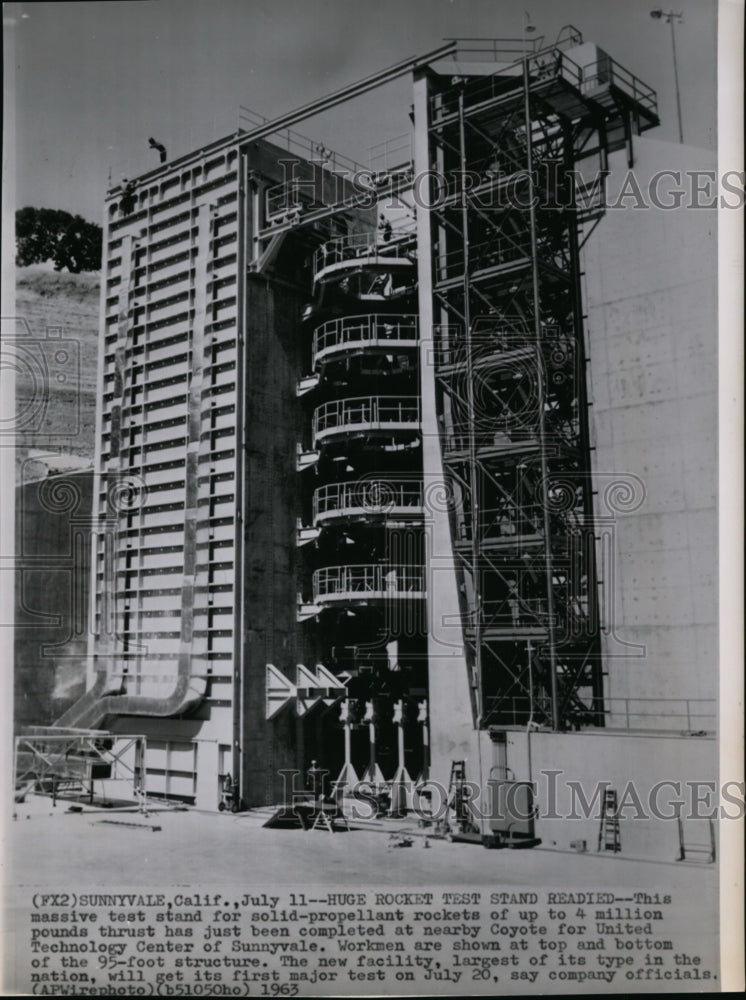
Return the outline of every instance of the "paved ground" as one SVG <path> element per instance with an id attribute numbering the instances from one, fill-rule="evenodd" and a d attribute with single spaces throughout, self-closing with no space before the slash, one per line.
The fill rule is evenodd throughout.
<path id="1" fill-rule="evenodd" d="M 149 816 L 95 809 L 71 814 L 63 801 L 53 808 L 49 798 L 32 796 L 15 807 L 17 819 L 7 819 L 3 874 L 9 897 L 26 895 L 30 887 L 113 886 L 167 887 L 204 884 L 214 888 L 237 885 L 293 887 L 323 883 L 365 887 L 382 885 L 441 886 L 631 887 L 677 889 L 688 894 L 716 888 L 717 866 L 643 861 L 590 852 L 583 855 L 541 847 L 523 851 L 485 850 L 482 846 L 427 839 L 412 821 L 387 821 L 342 833 L 264 828 L 267 811 L 236 815 L 203 813 L 196 811 L 154 811 Z M 392 848 L 390 834 L 404 830 L 415 834 L 412 848 Z"/>
<path id="2" fill-rule="evenodd" d="M 428 838 L 412 821 L 388 821 L 347 832 L 265 828 L 268 810 L 239 815 L 202 813 L 195 810 L 155 810 L 147 814 L 98 809 L 71 813 L 65 801 L 53 808 L 49 798 L 29 796 L 7 823 L 3 859 L 5 927 L 0 943 L 7 954 L 5 976 L 12 993 L 27 989 L 29 973 L 39 956 L 29 953 L 29 916 L 35 892 L 182 892 L 194 899 L 201 893 L 221 894 L 224 900 L 235 899 L 236 892 L 273 895 L 303 891 L 314 904 L 329 892 L 384 892 L 388 889 L 439 891 L 482 890 L 482 911 L 490 914 L 490 894 L 496 890 L 536 890 L 543 904 L 547 899 L 540 890 L 561 889 L 577 893 L 589 889 L 613 892 L 628 899 L 634 889 L 671 895 L 676 905 L 667 909 L 666 935 L 676 939 L 678 948 L 702 958 L 703 968 L 717 966 L 717 938 L 715 929 L 716 866 L 647 862 L 593 853 L 581 855 L 541 847 L 523 851 L 487 850 L 481 846 Z M 422 993 L 461 994 L 462 984 L 423 983 Z M 341 987 L 342 994 L 372 995 L 373 986 L 345 983 Z M 391 833 L 411 832 L 412 847 L 392 847 Z M 300 995 L 332 996 L 321 981 Z M 532 990 L 507 984 L 506 992 L 514 994 Z M 477 993 L 489 996 L 493 984 L 483 983 Z M 131 951 L 133 961 L 148 961 L 148 956 Z"/>

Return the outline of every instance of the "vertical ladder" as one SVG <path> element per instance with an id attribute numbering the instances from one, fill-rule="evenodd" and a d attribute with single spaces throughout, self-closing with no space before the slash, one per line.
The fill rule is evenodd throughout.
<path id="1" fill-rule="evenodd" d="M 616 853 L 621 851 L 618 805 L 616 790 L 606 788 L 604 792 L 602 806 L 597 850 L 611 851 Z"/>

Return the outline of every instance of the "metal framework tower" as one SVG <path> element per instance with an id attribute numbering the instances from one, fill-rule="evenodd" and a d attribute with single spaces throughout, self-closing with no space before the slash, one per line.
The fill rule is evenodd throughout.
<path id="1" fill-rule="evenodd" d="M 427 77 L 428 102 L 427 138 L 432 260 L 433 330 L 438 423 L 445 475 L 455 498 L 451 527 L 475 717 L 478 727 L 536 722 L 558 730 L 589 723 L 602 724 L 602 688 L 596 582 L 579 250 L 582 226 L 595 218 L 597 201 L 578 207 L 586 192 L 575 165 L 594 156 L 597 182 L 604 181 L 607 152 L 627 142 L 630 158 L 632 133 L 657 124 L 654 94 L 570 28 L 555 45 L 515 56 L 515 46 L 490 55 L 509 64 L 490 76 Z"/>

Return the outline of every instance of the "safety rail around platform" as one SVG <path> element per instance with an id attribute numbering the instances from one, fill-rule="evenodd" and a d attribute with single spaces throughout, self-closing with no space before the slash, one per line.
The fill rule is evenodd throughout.
<path id="1" fill-rule="evenodd" d="M 400 397 L 371 396 L 357 397 L 330 401 L 318 407 L 313 413 L 313 433 L 314 441 L 319 437 L 334 430 L 342 430 L 347 427 L 366 427 L 373 428 L 384 424 L 397 425 L 401 427 L 419 427 L 420 417 L 420 403 L 417 397 L 404 398 Z"/>
<path id="2" fill-rule="evenodd" d="M 458 112 L 458 95 L 463 90 L 465 107 L 472 107 L 503 92 L 507 83 L 513 86 L 523 62 L 527 62 L 529 78 L 533 81 L 560 78 L 580 92 L 583 81 L 583 68 L 555 44 L 531 53 L 523 52 L 489 76 L 469 79 L 465 86 L 460 83 L 444 91 L 432 95 L 430 102 L 433 125 L 437 125 L 444 119 Z"/>
<path id="3" fill-rule="evenodd" d="M 314 330 L 312 350 L 314 367 L 325 355 L 348 347 L 381 345 L 418 346 L 418 315 L 376 314 L 350 316 L 329 320 Z"/>
<path id="4" fill-rule="evenodd" d="M 371 170 L 375 173 L 388 174 L 406 169 L 412 164 L 414 156 L 413 149 L 413 136 L 410 131 L 396 136 L 388 138 L 371 146 L 369 152 Z"/>
<path id="5" fill-rule="evenodd" d="M 604 718 L 604 727 L 611 730 L 648 731 L 652 734 L 659 732 L 692 735 L 710 735 L 716 733 L 717 719 L 717 703 L 715 699 L 637 697 L 612 697 L 603 699 L 603 704 L 588 708 L 583 719 L 583 710 L 579 708 L 577 722 L 585 727 L 597 728 L 599 716 Z M 503 725 L 524 726 L 531 713 L 529 698 L 522 696 L 509 696 L 495 699 L 492 708 L 488 708 L 487 715 L 499 712 Z M 537 720 L 544 714 L 549 714 L 548 706 L 534 705 L 534 715 Z"/>
<path id="6" fill-rule="evenodd" d="M 469 258 L 472 273 L 494 269 L 519 261 L 531 260 L 531 243 L 527 236 L 520 238 L 504 236 L 493 238 L 482 243 L 469 244 Z M 435 259 L 436 273 L 436 283 L 462 277 L 465 263 L 465 253 L 463 247 L 443 254 L 438 254 Z"/>
<path id="7" fill-rule="evenodd" d="M 315 207 L 318 203 L 313 195 L 309 193 L 307 189 L 312 182 L 294 177 L 292 180 L 269 187 L 265 192 L 265 208 L 266 218 L 270 219 L 294 211 L 298 212 L 304 209 Z"/>
<path id="8" fill-rule="evenodd" d="M 632 98 L 633 102 L 648 110 L 653 115 L 657 115 L 657 93 L 653 88 L 644 83 L 636 76 L 605 53 L 600 53 L 600 58 L 583 67 L 583 89 L 584 94 L 598 86 L 612 85 Z"/>
<path id="9" fill-rule="evenodd" d="M 313 575 L 312 582 L 314 604 L 322 603 L 326 600 L 356 600 L 398 598 L 420 598 L 425 596 L 425 568 L 402 565 L 378 564 L 380 565 L 347 565 L 327 567 L 316 570 Z"/>
<path id="10" fill-rule="evenodd" d="M 281 145 L 291 153 L 295 153 L 303 159 L 317 162 L 330 172 L 350 176 L 367 171 L 366 167 L 349 157 L 327 148 L 324 143 L 306 136 L 289 127 L 277 129 L 268 140 L 276 146 Z M 247 127 L 247 131 L 270 124 L 272 120 L 249 108 L 239 104 L 239 131 L 243 130 L 241 126 Z"/>
<path id="11" fill-rule="evenodd" d="M 544 47 L 545 36 L 538 36 L 531 38 L 525 37 L 485 38 L 454 38 L 445 40 L 454 42 L 457 46 L 451 58 L 457 63 L 464 62 L 492 62 L 509 65 L 521 60 L 527 56 L 541 51 Z"/>
<path id="12" fill-rule="evenodd" d="M 510 328 L 511 322 L 515 326 L 527 323 L 524 317 L 515 317 L 494 323 L 487 321 L 474 326 L 468 341 L 461 325 L 455 324 L 437 324 L 432 327 L 435 345 L 432 360 L 437 367 L 462 365 L 468 362 L 470 348 L 472 363 L 476 365 L 498 358 L 502 355 L 513 358 L 517 354 L 536 353 L 536 332 L 527 328 L 517 332 Z M 566 353 L 574 349 L 574 342 L 571 336 L 556 326 L 542 323 L 540 341 L 548 350 Z"/>
<path id="13" fill-rule="evenodd" d="M 531 422 L 520 422 L 518 417 L 512 419 L 490 420 L 488 429 L 459 432 L 445 432 L 441 437 L 444 453 L 447 458 L 468 453 L 472 443 L 480 451 L 492 448 L 520 448 L 530 444 L 538 448 L 539 434 L 538 419 Z"/>
<path id="14" fill-rule="evenodd" d="M 413 234 L 407 234 L 404 238 L 387 240 L 375 233 L 364 233 L 336 238 L 321 245 L 315 252 L 313 258 L 313 273 L 315 278 L 326 267 L 360 258 L 374 258 L 397 261 L 399 263 L 412 263 L 415 259 L 415 243 Z"/>
<path id="15" fill-rule="evenodd" d="M 506 60 L 512 62 L 529 54 L 540 52 L 545 48 L 545 36 L 541 35 L 530 37 L 525 35 L 519 37 L 489 38 L 457 37 L 444 39 L 455 43 L 457 47 L 452 58 L 456 61 L 461 61 L 470 57 L 481 58 L 488 55 L 492 61 L 499 62 Z M 569 24 L 562 27 L 555 42 L 549 47 L 562 49 L 569 47 L 574 47 L 583 43 L 582 31 Z"/>
<path id="16" fill-rule="evenodd" d="M 519 505 L 507 503 L 500 507 L 480 509 L 480 539 L 485 542 L 492 540 L 507 540 L 520 544 L 523 538 L 543 534 L 543 507 L 539 504 L 523 504 Z M 462 516 L 457 516 L 457 543 L 470 543 L 472 538 L 472 523 L 470 515 L 464 511 Z"/>
<path id="17" fill-rule="evenodd" d="M 352 482 L 328 484 L 315 490 L 313 498 L 313 512 L 314 522 L 337 515 L 341 516 L 347 513 L 358 513 L 366 515 L 384 515 L 400 513 L 422 513 L 423 505 L 423 488 L 421 482 L 402 482 L 395 479 L 364 479 Z"/>
<path id="18" fill-rule="evenodd" d="M 496 86 L 506 77 L 516 76 L 525 61 L 531 83 L 559 78 L 586 96 L 596 88 L 611 85 L 615 86 L 653 118 L 657 117 L 657 92 L 599 48 L 597 59 L 581 67 L 564 49 L 582 45 L 582 35 L 578 34 L 544 47 L 529 46 L 517 47 L 517 39 L 503 40 L 502 46 L 499 40 L 488 40 L 486 47 L 472 51 L 488 55 L 498 61 L 505 60 L 505 65 L 481 82 L 470 81 L 465 92 L 466 106 L 472 106 L 494 95 Z M 460 84 L 448 90 L 434 95 L 430 99 L 434 125 L 458 109 L 451 98 L 459 92 Z"/>
<path id="19" fill-rule="evenodd" d="M 481 624 L 483 628 L 492 628 L 507 629 L 534 626 L 547 627 L 549 620 L 548 606 L 546 600 L 539 598 L 522 598 L 515 592 L 504 598 L 494 599 L 484 599 L 482 603 Z"/>

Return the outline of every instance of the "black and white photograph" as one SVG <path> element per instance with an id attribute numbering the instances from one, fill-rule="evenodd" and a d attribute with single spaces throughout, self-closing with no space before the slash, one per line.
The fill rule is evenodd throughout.
<path id="1" fill-rule="evenodd" d="M 210 997 L 514 996 L 722 992 L 743 989 L 743 776 L 742 410 L 743 205 L 742 0 L 629 0 L 125 0 L 4 3 L 3 257 L 0 576 L 3 703 L 0 989 L 3 995 Z"/>

